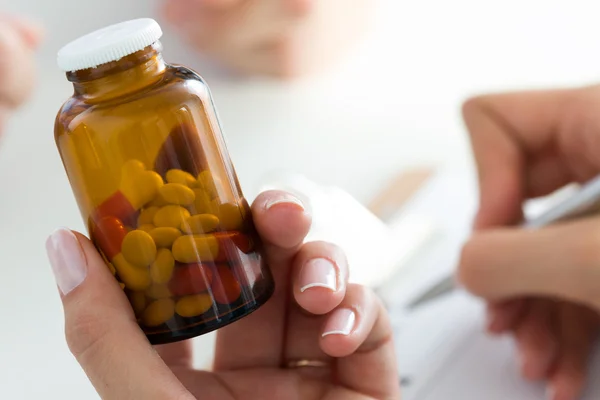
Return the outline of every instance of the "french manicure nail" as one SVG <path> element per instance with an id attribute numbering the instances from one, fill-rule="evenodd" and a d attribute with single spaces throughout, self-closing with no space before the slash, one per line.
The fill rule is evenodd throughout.
<path id="1" fill-rule="evenodd" d="M 316 258 L 308 261 L 301 269 L 299 279 L 300 287 L 300 291 L 303 292 L 311 288 L 319 287 L 328 289 L 332 291 L 337 291 L 337 270 L 334 264 L 330 261 L 324 258 Z"/>
<path id="2" fill-rule="evenodd" d="M 73 232 L 65 228 L 59 228 L 49 236 L 46 242 L 46 248 L 48 256 L 54 276 L 60 291 L 65 295 L 69 293 L 83 282 L 87 274 L 87 267 L 85 257 L 78 241 Z"/>
<path id="3" fill-rule="evenodd" d="M 292 195 L 288 193 L 281 193 L 281 194 L 271 199 L 265 203 L 265 209 L 269 210 L 274 206 L 280 204 L 286 204 L 293 205 L 299 207 L 303 212 L 305 209 L 303 203 L 299 199 Z"/>
<path id="4" fill-rule="evenodd" d="M 324 337 L 330 335 L 342 335 L 346 336 L 350 334 L 354 328 L 356 317 L 355 312 L 350 309 L 343 308 L 335 311 L 330 317 L 328 321 L 325 326 L 324 332 L 321 337 Z"/>

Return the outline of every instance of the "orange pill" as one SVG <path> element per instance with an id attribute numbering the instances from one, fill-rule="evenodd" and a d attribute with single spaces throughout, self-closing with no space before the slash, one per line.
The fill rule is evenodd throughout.
<path id="1" fill-rule="evenodd" d="M 248 254 L 253 250 L 254 246 L 249 236 L 238 232 L 217 232 L 212 235 L 217 239 L 218 244 L 218 253 L 214 260 L 218 262 L 225 262 L 229 260 L 237 258 L 238 251 Z"/>
<path id="2" fill-rule="evenodd" d="M 243 257 L 239 263 L 229 264 L 232 271 L 239 283 L 243 286 L 251 288 L 261 279 L 270 277 L 270 275 L 265 276 L 266 270 L 263 259 L 256 253 Z"/>
<path id="3" fill-rule="evenodd" d="M 207 291 L 213 278 L 213 271 L 209 266 L 199 263 L 193 263 L 191 264 L 178 265 L 175 269 L 168 285 L 168 288 L 174 296 L 184 296 L 198 294 Z"/>
<path id="4" fill-rule="evenodd" d="M 96 222 L 96 223 L 92 228 L 92 237 L 95 243 L 110 261 L 117 255 L 120 253 L 123 241 L 127 234 L 127 230 L 123 223 L 117 217 L 105 217 Z"/>
<path id="5" fill-rule="evenodd" d="M 98 206 L 92 214 L 93 220 L 98 221 L 106 217 L 114 217 L 122 221 L 124 224 L 132 226 L 136 223 L 138 213 L 137 211 L 121 191 L 117 191 Z"/>
<path id="6" fill-rule="evenodd" d="M 241 286 L 230 269 L 227 265 L 216 265 L 216 271 L 211 288 L 212 293 L 215 301 L 221 304 L 229 304 L 234 302 L 241 296 Z"/>

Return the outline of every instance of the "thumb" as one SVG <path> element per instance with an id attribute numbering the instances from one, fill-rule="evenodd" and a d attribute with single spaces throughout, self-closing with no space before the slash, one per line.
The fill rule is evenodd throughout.
<path id="1" fill-rule="evenodd" d="M 175 377 L 148 342 L 138 325 L 124 293 L 110 273 L 103 260 L 90 241 L 83 236 L 66 229 L 59 229 L 52 234 L 46 244 L 48 254 L 61 296 L 64 308 L 66 337 L 69 348 L 86 373 L 102 399 L 194 399 Z"/>
<path id="2" fill-rule="evenodd" d="M 469 290 L 477 295 L 492 301 L 500 301 L 523 296 L 542 296 L 557 297 L 594 307 L 600 310 L 600 218 L 591 218 L 552 226 L 538 230 L 530 230 L 514 228 L 499 229 L 476 233 L 465 245 L 462 252 L 458 274 L 459 281 Z"/>

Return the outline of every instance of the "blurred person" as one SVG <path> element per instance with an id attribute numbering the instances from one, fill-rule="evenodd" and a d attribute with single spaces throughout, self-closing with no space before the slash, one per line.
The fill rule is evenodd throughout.
<path id="1" fill-rule="evenodd" d="M 322 70 L 338 60 L 354 45 L 367 28 L 378 2 L 374 0 L 330 0 L 326 1 L 310 0 L 164 0 L 162 11 L 166 18 L 192 47 L 233 69 L 246 74 L 262 74 L 285 78 L 291 78 Z"/>
<path id="2" fill-rule="evenodd" d="M 373 11 L 376 2 L 365 0 L 356 0 L 349 8 L 344 0 L 335 0 L 324 2 L 312 0 L 164 0 L 162 7 L 163 13 L 176 29 L 182 38 L 197 50 L 233 69 L 246 74 L 262 74 L 288 78 L 306 74 L 323 68 L 339 58 L 356 40 L 367 25 L 369 11 Z M 0 135 L 7 116 L 30 96 L 36 82 L 34 53 L 41 41 L 42 33 L 40 26 L 24 18 L 0 13 Z"/>
<path id="3" fill-rule="evenodd" d="M 82 235 L 63 229 L 57 230 L 47 242 L 48 253 L 64 307 L 67 343 L 102 399 L 248 400 L 399 400 L 399 380 L 390 322 L 381 302 L 372 291 L 362 286 L 348 283 L 348 265 L 344 254 L 339 248 L 324 242 L 304 242 L 312 220 L 297 198 L 284 192 L 270 191 L 258 196 L 251 208 L 256 227 L 265 244 L 265 256 L 274 276 L 276 289 L 270 301 L 250 315 L 216 332 L 217 339 L 212 370 L 194 370 L 191 340 L 152 347 L 140 329 L 125 294 L 90 241 Z"/>
<path id="4" fill-rule="evenodd" d="M 570 183 L 583 183 L 600 174 L 600 85 L 579 88 L 487 95 L 480 96 L 466 102 L 464 113 L 479 173 L 480 205 L 474 224 L 475 232 L 463 249 L 458 276 L 467 289 L 488 301 L 488 330 L 495 334 L 510 334 L 515 338 L 521 362 L 522 375 L 532 380 L 548 380 L 548 400 L 575 400 L 582 394 L 589 360 L 598 337 L 600 322 L 600 217 L 591 217 L 534 230 L 515 227 L 523 218 L 522 206 L 526 200 L 546 195 Z"/>
<path id="5" fill-rule="evenodd" d="M 34 58 L 34 52 L 40 43 L 42 35 L 41 29 L 37 24 L 20 17 L 0 13 L 0 135 L 1 135 L 8 116 L 30 96 L 36 81 L 36 76 Z"/>

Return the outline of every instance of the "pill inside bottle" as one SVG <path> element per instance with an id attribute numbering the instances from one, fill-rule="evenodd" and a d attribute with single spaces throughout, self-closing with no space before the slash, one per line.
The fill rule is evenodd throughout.
<path id="1" fill-rule="evenodd" d="M 90 238 L 105 260 L 109 271 L 124 290 L 142 330 L 153 344 L 169 343 L 204 334 L 227 325 L 251 313 L 268 301 L 274 290 L 274 281 L 262 255 L 260 239 L 255 232 L 250 209 L 240 187 L 234 167 L 229 157 L 208 86 L 200 76 L 189 68 L 169 64 L 162 59 L 161 27 L 152 19 L 137 19 L 110 26 L 78 38 L 61 49 L 58 54 L 58 64 L 74 88 L 74 93 L 61 107 L 55 122 L 55 141 L 81 214 L 87 225 Z"/>

